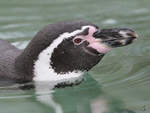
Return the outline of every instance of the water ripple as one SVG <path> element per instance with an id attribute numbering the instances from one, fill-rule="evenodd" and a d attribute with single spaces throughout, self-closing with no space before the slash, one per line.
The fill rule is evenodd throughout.
<path id="1" fill-rule="evenodd" d="M 141 9 L 136 9 L 131 12 L 134 14 L 139 14 L 148 13 L 150 11 L 148 9 L 144 8 L 139 8 Z"/>
<path id="2" fill-rule="evenodd" d="M 5 29 L 14 28 L 15 29 L 19 27 L 31 26 L 33 24 L 8 24 L 10 25 L 5 25 L 0 27 L 0 29 Z"/>
<path id="3" fill-rule="evenodd" d="M 29 37 L 33 37 L 35 33 L 36 32 L 31 31 L 33 32 L 27 32 L 29 33 L 23 32 L 18 32 L 20 31 L 16 32 L 6 32 L 0 33 L 0 39 L 9 39 L 18 38 Z"/>
<path id="4" fill-rule="evenodd" d="M 118 23 L 117 20 L 113 19 L 106 19 L 106 20 L 102 22 L 102 24 L 111 25 L 117 24 Z"/>

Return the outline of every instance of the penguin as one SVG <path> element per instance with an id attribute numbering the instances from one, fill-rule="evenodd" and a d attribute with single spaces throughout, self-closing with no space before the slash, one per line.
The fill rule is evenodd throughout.
<path id="1" fill-rule="evenodd" d="M 59 22 L 55 24 L 50 24 L 45 27 L 38 32 L 33 38 L 24 50 L 19 49 L 12 45 L 8 42 L 4 40 L 0 40 L 0 81 L 11 81 L 17 83 L 25 83 L 35 81 L 52 81 L 56 85 L 65 85 L 76 84 L 82 81 L 84 73 L 88 71 L 92 68 L 97 64 L 98 64 L 105 54 L 114 48 L 119 47 L 125 46 L 132 43 L 138 36 L 135 31 L 129 28 L 123 28 L 101 29 L 96 25 L 92 23 L 84 21 L 67 21 L 65 22 Z"/>

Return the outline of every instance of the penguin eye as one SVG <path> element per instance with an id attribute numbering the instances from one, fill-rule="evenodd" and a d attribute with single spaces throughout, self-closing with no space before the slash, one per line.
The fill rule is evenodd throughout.
<path id="1" fill-rule="evenodd" d="M 73 40 L 74 43 L 78 45 L 82 43 L 83 39 L 79 38 L 77 38 Z"/>

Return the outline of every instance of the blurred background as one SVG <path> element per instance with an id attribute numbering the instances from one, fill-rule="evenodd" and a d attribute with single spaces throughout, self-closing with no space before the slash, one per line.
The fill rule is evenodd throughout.
<path id="1" fill-rule="evenodd" d="M 101 28 L 123 27 L 127 27 L 132 28 L 136 31 L 140 38 L 134 43 L 128 46 L 120 48 L 115 49 L 108 53 L 99 64 L 95 67 L 87 74 L 85 74 L 86 80 L 81 84 L 79 86 L 63 88 L 64 89 L 56 89 L 38 95 L 48 101 L 47 103 L 41 102 L 36 99 L 38 97 L 33 89 L 24 91 L 22 90 L 5 87 L 0 87 L 0 113 L 62 113 L 150 113 L 150 41 L 150 0 L 81 0 L 0 0 L 0 39 L 4 39 L 7 40 L 17 47 L 23 49 L 25 48 L 28 43 L 37 32 L 43 27 L 48 24 L 55 23 L 59 21 L 80 20 L 84 20 L 89 21 L 96 24 Z"/>

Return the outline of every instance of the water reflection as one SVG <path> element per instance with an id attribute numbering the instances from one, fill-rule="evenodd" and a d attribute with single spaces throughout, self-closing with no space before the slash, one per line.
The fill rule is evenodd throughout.
<path id="1" fill-rule="evenodd" d="M 54 113 L 135 113 L 134 111 L 130 110 L 124 108 L 124 104 L 121 100 L 117 99 L 106 93 L 101 89 L 101 85 L 88 74 L 84 75 L 86 76 L 85 81 L 80 84 L 80 85 L 72 87 L 60 88 L 53 90 L 51 90 L 52 86 L 49 86 L 49 83 L 36 83 L 35 90 L 36 96 L 36 100 L 41 103 L 50 108 L 51 111 L 52 109 L 56 112 Z M 51 92 L 50 94 L 47 92 Z"/>
<path id="2" fill-rule="evenodd" d="M 102 86 L 94 79 L 88 74 L 85 75 L 85 80 L 79 85 L 72 87 L 59 88 L 53 89 L 54 86 L 52 84 L 44 82 L 21 84 L 22 85 L 12 83 L 8 81 L 9 82 L 2 82 L 0 83 L 5 83 L 5 87 L 4 84 L 1 84 L 0 89 L 0 105 L 2 102 L 4 105 L 5 101 L 2 100 L 7 100 L 7 104 L 9 107 L 10 102 L 13 100 L 19 99 L 21 100 L 23 99 L 25 103 L 30 101 L 31 107 L 36 105 L 33 104 L 40 104 L 36 107 L 42 109 L 46 108 L 48 112 L 45 113 L 135 113 L 134 111 L 126 109 L 123 101 L 118 98 L 114 97 L 102 90 Z M 22 107 L 21 107 L 11 112 L 15 113 L 15 111 L 21 110 Z M 35 113 L 39 113 L 41 112 L 37 112 Z M 22 100 L 21 103 L 19 104 L 22 104 Z M 25 105 L 24 108 L 26 108 Z M 42 105 L 43 107 L 40 106 Z M 9 108 L 6 111 L 8 110 Z"/>

